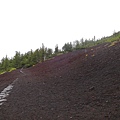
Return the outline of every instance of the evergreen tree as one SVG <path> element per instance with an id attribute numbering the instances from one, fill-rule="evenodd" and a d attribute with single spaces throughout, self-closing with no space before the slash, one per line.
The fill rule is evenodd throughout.
<path id="1" fill-rule="evenodd" d="M 4 64 L 4 68 L 6 72 L 7 71 L 9 70 L 9 61 L 7 55 L 6 56 Z"/>
<path id="2" fill-rule="evenodd" d="M 84 45 L 84 39 L 82 38 L 80 41 L 81 43 L 82 48 Z"/>
<path id="3" fill-rule="evenodd" d="M 45 56 L 45 47 L 43 43 L 42 44 L 42 48 L 40 48 L 40 50 L 41 62 L 44 62 Z"/>
<path id="4" fill-rule="evenodd" d="M 52 53 L 53 53 L 52 49 L 48 48 L 46 52 L 46 56 L 47 58 L 51 58 L 52 57 Z"/>
<path id="5" fill-rule="evenodd" d="M 75 42 L 75 47 L 76 51 L 78 49 L 80 49 L 80 43 L 77 39 Z"/>
<path id="6" fill-rule="evenodd" d="M 20 68 L 21 67 L 21 63 L 20 52 L 15 51 L 17 52 L 16 53 L 14 57 L 13 64 L 14 62 L 14 67 L 16 68 Z"/>
<path id="7" fill-rule="evenodd" d="M 71 52 L 72 50 L 72 43 L 71 42 L 69 43 L 65 43 L 65 44 L 62 48 L 63 51 L 66 52 Z"/>
<path id="8" fill-rule="evenodd" d="M 53 53 L 57 54 L 59 52 L 58 47 L 58 43 L 55 47 L 55 52 Z"/>
<path id="9" fill-rule="evenodd" d="M 4 71 L 8 71 L 9 69 L 9 60 L 7 56 L 7 54 L 5 58 L 3 57 L 4 58 L 0 61 L 2 62 L 1 65 L 1 70 Z"/>

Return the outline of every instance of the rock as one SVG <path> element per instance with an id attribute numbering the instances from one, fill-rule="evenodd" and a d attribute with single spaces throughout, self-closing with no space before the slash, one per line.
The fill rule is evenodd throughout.
<path id="1" fill-rule="evenodd" d="M 106 103 L 108 103 L 108 100 L 106 100 Z"/>
<path id="2" fill-rule="evenodd" d="M 92 91 L 96 88 L 93 86 L 89 88 L 89 91 Z"/>
<path id="3" fill-rule="evenodd" d="M 71 115 L 70 119 L 74 118 L 72 117 Z"/>

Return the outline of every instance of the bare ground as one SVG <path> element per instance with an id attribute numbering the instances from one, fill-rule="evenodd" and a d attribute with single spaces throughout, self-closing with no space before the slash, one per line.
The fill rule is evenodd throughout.
<path id="1" fill-rule="evenodd" d="M 76 120 L 120 120 L 120 51 L 120 41 L 113 46 L 111 46 L 108 43 L 96 46 L 97 47 L 88 48 L 86 52 L 86 50 L 80 50 L 58 56 L 53 59 L 38 64 L 33 67 L 22 70 L 26 75 L 20 74 L 19 70 L 4 74 L 0 76 L 0 91 L 15 80 L 17 78 L 19 79 L 15 84 L 10 94 L 7 98 L 7 100 L 0 108 L 0 120 L 41 120 L 39 119 L 48 120 L 67 120 L 71 119 Z"/>

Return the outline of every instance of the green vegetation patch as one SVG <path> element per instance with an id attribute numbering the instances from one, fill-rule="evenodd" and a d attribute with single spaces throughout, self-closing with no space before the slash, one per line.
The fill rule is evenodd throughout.
<path id="1" fill-rule="evenodd" d="M 8 71 L 10 72 L 14 70 L 16 70 L 16 68 L 12 68 Z"/>

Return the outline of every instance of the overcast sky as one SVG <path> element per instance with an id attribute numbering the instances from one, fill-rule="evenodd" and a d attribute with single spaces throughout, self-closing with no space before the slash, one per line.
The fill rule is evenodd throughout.
<path id="1" fill-rule="evenodd" d="M 41 47 L 41 44 L 44 43 L 46 47 L 54 48 L 56 44 L 58 44 L 60 49 L 64 44 L 66 42 L 72 42 L 75 40 L 79 40 L 82 38 L 88 38 L 86 39 L 92 38 L 96 35 L 96 38 L 100 38 L 104 36 L 108 36 L 112 34 L 113 34 L 114 29 L 116 32 L 120 30 L 120 9 L 119 4 L 120 6 L 120 0 L 0 0 L 0 59 L 6 56 L 7 53 L 8 57 L 12 57 L 15 53 L 15 51 L 19 51 L 23 53 L 27 52 L 32 49 L 34 50 Z"/>

